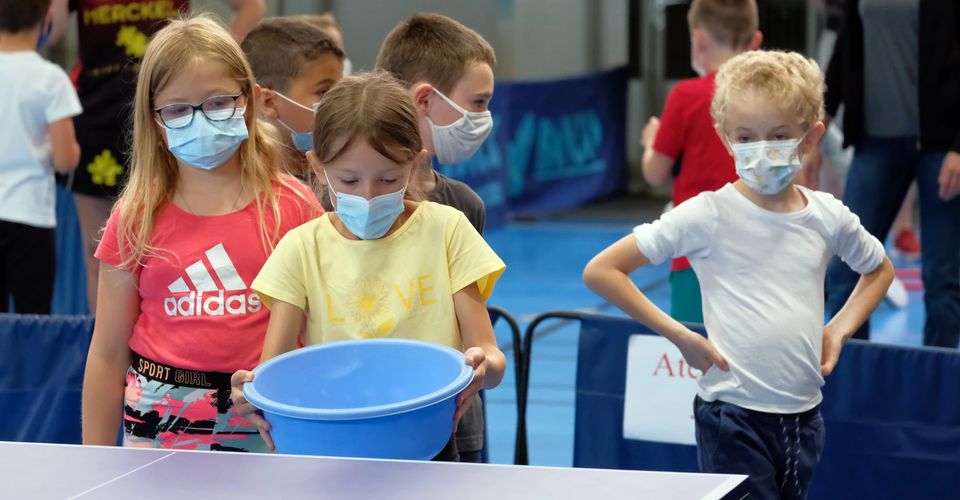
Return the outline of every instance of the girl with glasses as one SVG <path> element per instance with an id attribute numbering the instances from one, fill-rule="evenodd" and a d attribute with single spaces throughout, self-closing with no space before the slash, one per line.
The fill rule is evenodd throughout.
<path id="1" fill-rule="evenodd" d="M 155 35 L 144 56 L 136 89 L 130 178 L 110 216 L 95 256 L 100 260 L 97 320 L 87 362 L 83 393 L 83 440 L 85 444 L 114 445 L 122 420 L 125 446 L 245 451 L 266 449 L 255 428 L 236 416 L 229 399 L 229 373 L 257 365 L 270 313 L 249 287 L 275 245 L 287 231 L 319 215 L 318 201 L 303 184 L 280 173 L 278 143 L 258 122 L 253 77 L 238 44 L 222 27 L 205 17 L 172 22 Z"/>

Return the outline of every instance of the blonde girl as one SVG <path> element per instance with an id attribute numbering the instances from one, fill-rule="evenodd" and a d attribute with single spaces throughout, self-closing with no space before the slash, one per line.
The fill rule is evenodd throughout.
<path id="1" fill-rule="evenodd" d="M 420 138 L 416 110 L 403 87 L 384 72 L 347 77 L 332 88 L 321 100 L 315 120 L 313 151 L 306 154 L 317 177 L 324 180 L 335 210 L 292 231 L 283 238 L 252 285 L 272 312 L 261 359 L 265 360 L 296 348 L 305 321 L 307 345 L 348 339 L 403 338 L 430 341 L 463 350 L 476 375 L 472 384 L 458 398 L 457 420 L 475 402 L 478 390 L 498 386 L 505 370 L 505 357 L 497 346 L 485 303 L 505 266 L 458 209 L 423 200 L 408 187 L 426 153 Z M 243 398 L 240 385 L 253 377 L 248 371 L 235 374 L 233 396 L 239 410 L 267 430 L 266 424 Z M 437 459 L 457 460 L 456 442 L 452 437 Z"/>
<path id="2" fill-rule="evenodd" d="M 257 365 L 270 314 L 249 286 L 274 246 L 286 232 L 318 215 L 318 201 L 302 184 L 279 173 L 278 144 L 257 121 L 255 87 L 251 71 L 237 43 L 226 30 L 212 20 L 203 17 L 172 22 L 155 35 L 141 62 L 134 104 L 134 132 L 130 178 L 109 219 L 95 256 L 100 260 L 97 319 L 86 367 L 82 403 L 84 444 L 114 445 L 122 419 L 126 446 L 252 451 L 265 449 L 257 431 L 234 413 L 229 400 L 229 373 Z"/>

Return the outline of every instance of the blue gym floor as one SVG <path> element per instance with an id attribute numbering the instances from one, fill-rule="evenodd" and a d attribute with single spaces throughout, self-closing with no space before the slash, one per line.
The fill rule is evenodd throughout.
<path id="1" fill-rule="evenodd" d="M 582 269 L 591 257 L 608 245 L 630 232 L 633 226 L 657 216 L 656 211 L 647 205 L 636 217 L 625 217 L 625 211 L 605 209 L 600 216 L 576 214 L 528 222 L 513 222 L 504 227 L 487 231 L 485 238 L 507 265 L 507 271 L 500 280 L 489 303 L 507 309 L 518 321 L 522 329 L 539 313 L 554 310 L 575 310 L 613 314 L 622 314 L 588 290 L 581 280 Z M 578 324 L 557 322 L 540 325 L 534 343 L 528 399 L 528 430 L 529 462 L 534 465 L 571 466 L 573 457 L 574 395 Z M 502 385 L 487 393 L 487 417 L 491 463 L 512 463 L 516 420 L 514 373 L 510 365 Z M 908 345 L 921 345 L 923 318 L 922 291 L 909 291 L 910 301 L 905 309 L 897 309 L 885 301 L 872 317 L 872 336 L 874 341 Z M 668 264 L 642 268 L 632 276 L 635 282 L 660 307 L 669 310 Z M 512 360 L 512 345 L 510 331 L 501 321 L 496 328 L 497 338 L 508 359 Z M 898 272 L 905 272 L 908 285 L 919 281 L 909 273 L 920 265 L 894 258 Z"/>

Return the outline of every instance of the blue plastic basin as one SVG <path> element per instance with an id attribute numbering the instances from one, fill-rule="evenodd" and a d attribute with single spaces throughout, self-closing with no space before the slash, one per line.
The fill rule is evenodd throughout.
<path id="1" fill-rule="evenodd" d="M 244 394 L 248 401 L 261 410 L 271 426 L 271 435 L 279 452 L 289 454 L 376 458 L 428 460 L 440 452 L 452 434 L 456 396 L 472 382 L 473 370 L 466 363 L 463 353 L 442 345 L 403 339 L 378 339 L 338 342 L 302 348 L 273 358 L 254 369 L 254 381 L 244 385 Z"/>

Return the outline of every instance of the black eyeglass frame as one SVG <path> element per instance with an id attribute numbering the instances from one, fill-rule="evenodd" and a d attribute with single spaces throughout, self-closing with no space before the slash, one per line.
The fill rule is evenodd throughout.
<path id="1" fill-rule="evenodd" d="M 238 108 L 238 102 L 241 97 L 246 97 L 242 91 L 236 94 L 215 95 L 206 98 L 199 104 L 185 103 L 173 103 L 153 109 L 158 116 L 162 125 L 169 129 L 179 129 L 188 127 L 191 125 L 198 110 L 202 113 L 207 120 L 214 122 L 226 121 L 236 116 L 236 111 Z M 217 119 L 211 118 L 203 108 L 207 102 L 216 99 L 222 99 L 230 97 L 233 101 L 233 109 L 231 115 L 226 117 Z M 181 126 L 175 127 L 171 127 L 163 116 L 163 111 L 174 106 L 187 106 L 191 108 L 190 120 Z"/>

